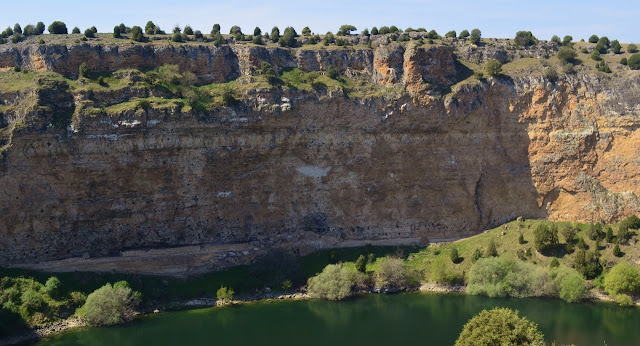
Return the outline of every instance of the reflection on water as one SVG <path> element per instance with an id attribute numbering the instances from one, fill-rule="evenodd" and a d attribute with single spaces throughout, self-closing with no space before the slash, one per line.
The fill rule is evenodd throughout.
<path id="1" fill-rule="evenodd" d="M 466 321 L 481 310 L 496 307 L 507 307 L 519 310 L 521 314 L 538 323 L 547 340 L 580 345 L 637 345 L 640 338 L 637 328 L 640 324 L 640 309 L 619 307 L 612 304 L 568 304 L 559 300 L 543 299 L 498 299 L 450 294 L 402 294 L 398 295 L 373 295 L 341 302 L 309 301 L 275 301 L 219 308 L 159 314 L 147 317 L 125 326 L 109 328 L 90 328 L 74 331 L 37 343 L 41 345 L 197 345 L 201 344 L 264 345 L 384 345 L 408 343 L 416 344 L 449 345 L 453 343 Z"/>

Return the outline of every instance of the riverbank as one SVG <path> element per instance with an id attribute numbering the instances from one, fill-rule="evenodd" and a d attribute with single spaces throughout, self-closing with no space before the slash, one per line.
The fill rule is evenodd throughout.
<path id="1" fill-rule="evenodd" d="M 160 309 L 160 306 L 152 309 L 144 309 L 137 318 L 159 313 L 208 308 L 213 308 L 262 302 L 288 300 L 309 300 L 314 299 L 305 292 L 299 291 L 291 293 L 285 293 L 267 292 L 260 295 L 252 295 L 240 296 L 228 303 L 221 304 L 217 299 L 203 298 L 166 303 L 167 309 Z M 5 339 L 0 339 L 0 346 L 30 342 L 49 337 L 78 328 L 86 327 L 87 323 L 76 317 L 71 317 L 64 320 L 58 321 L 48 325 L 22 331 Z M 381 294 L 391 294 L 413 292 L 441 294 L 466 294 L 466 285 L 446 285 L 435 283 L 424 283 L 418 287 L 414 287 L 407 290 L 392 292 L 383 292 L 372 290 L 359 291 L 354 297 Z M 600 302 L 615 303 L 615 299 L 596 289 L 591 289 L 582 302 Z M 635 306 L 640 308 L 640 297 L 633 297 Z"/>

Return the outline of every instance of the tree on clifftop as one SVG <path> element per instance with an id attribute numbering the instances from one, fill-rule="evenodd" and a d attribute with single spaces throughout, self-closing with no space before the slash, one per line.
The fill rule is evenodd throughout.
<path id="1" fill-rule="evenodd" d="M 531 31 L 518 31 L 514 40 L 516 47 L 528 47 L 532 45 L 535 45 L 536 41 L 536 39 L 533 35 Z"/>
<path id="2" fill-rule="evenodd" d="M 471 31 L 470 38 L 470 42 L 476 45 L 480 43 L 481 37 L 481 31 L 478 29 L 474 29 Z"/>
<path id="3" fill-rule="evenodd" d="M 67 28 L 65 23 L 60 21 L 55 21 L 49 25 L 48 30 L 50 34 L 67 34 L 68 32 Z"/>
<path id="4" fill-rule="evenodd" d="M 352 31 L 356 31 L 357 29 L 355 26 L 351 25 L 342 25 L 339 30 L 337 34 L 339 36 L 349 35 L 351 32 Z"/>
<path id="5" fill-rule="evenodd" d="M 470 36 L 469 31 L 465 29 L 461 31 L 458 37 L 460 39 L 464 39 Z"/>
<path id="6" fill-rule="evenodd" d="M 278 27 L 276 26 L 274 26 L 271 31 L 271 33 L 270 37 L 273 42 L 278 42 L 280 38 L 280 31 Z"/>
<path id="7" fill-rule="evenodd" d="M 144 40 L 144 36 L 142 30 L 142 28 L 138 26 L 135 26 L 131 28 L 131 39 L 134 41 L 139 42 L 143 42 Z"/>
<path id="8" fill-rule="evenodd" d="M 156 27 L 156 26 L 152 21 L 148 21 L 145 26 L 145 32 L 147 35 L 151 35 L 154 34 Z"/>
<path id="9" fill-rule="evenodd" d="M 487 62 L 486 67 L 486 71 L 489 76 L 495 76 L 499 75 L 502 71 L 501 67 L 503 67 L 501 63 L 495 60 L 491 60 Z"/>
<path id="10" fill-rule="evenodd" d="M 218 24 L 214 24 L 211 31 L 211 35 L 213 36 L 220 33 L 220 25 Z"/>

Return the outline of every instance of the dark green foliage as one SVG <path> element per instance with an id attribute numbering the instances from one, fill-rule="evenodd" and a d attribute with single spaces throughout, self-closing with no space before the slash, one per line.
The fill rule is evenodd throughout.
<path id="1" fill-rule="evenodd" d="M 399 29 L 399 28 L 394 25 L 390 26 L 389 29 L 390 33 L 395 33 L 402 30 Z"/>
<path id="2" fill-rule="evenodd" d="M 596 51 L 600 53 L 601 54 L 606 54 L 608 51 L 607 47 L 602 43 L 599 42 L 594 48 L 594 52 Z"/>
<path id="3" fill-rule="evenodd" d="M 502 64 L 496 60 L 491 60 L 487 62 L 485 70 L 488 76 L 495 76 L 499 75 L 502 71 L 501 66 L 502 68 Z"/>
<path id="4" fill-rule="evenodd" d="M 15 71 L 13 72 L 20 72 L 21 70 L 20 66 L 19 65 L 15 65 L 13 70 Z"/>
<path id="5" fill-rule="evenodd" d="M 525 244 L 525 241 L 524 236 L 521 232 L 518 239 L 519 244 Z"/>
<path id="6" fill-rule="evenodd" d="M 217 300 L 223 303 L 230 303 L 233 299 L 235 294 L 234 290 L 223 285 L 216 291 L 216 296 Z"/>
<path id="7" fill-rule="evenodd" d="M 329 78 L 334 79 L 335 79 L 339 78 L 340 74 L 338 70 L 336 68 L 331 65 L 329 65 L 326 70 L 326 74 Z"/>
<path id="8" fill-rule="evenodd" d="M 620 64 L 626 66 L 628 63 L 627 58 L 623 58 L 620 60 Z"/>
<path id="9" fill-rule="evenodd" d="M 121 36 L 120 28 L 119 26 L 115 26 L 113 32 L 113 37 L 116 38 L 120 38 Z"/>
<path id="10" fill-rule="evenodd" d="M 241 28 L 239 26 L 235 25 L 231 27 L 229 34 L 234 35 L 240 33 L 238 34 L 242 34 Z"/>
<path id="11" fill-rule="evenodd" d="M 476 248 L 473 253 L 471 259 L 472 263 L 475 263 L 478 259 L 482 258 L 482 253 L 480 249 Z"/>
<path id="12" fill-rule="evenodd" d="M 48 294 L 50 296 L 55 299 L 61 298 L 62 294 L 62 284 L 60 280 L 55 276 L 53 276 L 48 279 L 47 280 L 44 287 L 44 292 Z"/>
<path id="13" fill-rule="evenodd" d="M 606 62 L 604 61 L 600 61 L 600 62 L 596 64 L 596 69 L 601 72 L 610 73 L 612 72 L 610 68 Z"/>
<path id="14" fill-rule="evenodd" d="M 635 46 L 637 45 L 632 43 L 628 45 L 627 50 L 630 53 L 636 53 L 638 50 L 637 46 Z"/>
<path id="15" fill-rule="evenodd" d="M 613 231 L 611 226 L 607 225 L 605 228 L 606 230 L 605 234 L 605 238 L 608 243 L 612 243 L 613 241 Z"/>
<path id="16" fill-rule="evenodd" d="M 470 34 L 470 35 L 469 39 L 471 43 L 476 45 L 480 43 L 481 37 L 481 31 L 478 29 L 473 29 Z"/>
<path id="17" fill-rule="evenodd" d="M 377 27 L 373 27 L 371 30 L 371 35 L 378 35 L 379 33 L 379 32 Z"/>
<path id="18" fill-rule="evenodd" d="M 566 74 L 572 74 L 576 72 L 575 69 L 574 65 L 570 63 L 568 63 L 563 65 L 563 72 Z"/>
<path id="19" fill-rule="evenodd" d="M 613 40 L 610 45 L 611 47 L 611 48 L 615 54 L 620 54 L 621 52 L 622 47 L 619 41 L 617 40 Z"/>
<path id="20" fill-rule="evenodd" d="M 223 105 L 227 106 L 231 106 L 236 104 L 238 102 L 234 94 L 233 89 L 227 86 L 223 89 L 222 97 L 222 101 Z"/>
<path id="21" fill-rule="evenodd" d="M 23 31 L 23 35 L 28 36 L 37 35 L 35 26 L 30 24 L 28 25 L 26 25 Z"/>
<path id="22" fill-rule="evenodd" d="M 498 255 L 497 247 L 497 243 L 492 239 L 489 243 L 486 250 L 486 256 L 484 257 L 497 257 Z"/>
<path id="23" fill-rule="evenodd" d="M 577 250 L 574 260 L 574 268 L 586 278 L 588 279 L 592 279 L 598 276 L 602 271 L 602 266 L 600 262 L 600 257 L 597 251 L 587 251 L 583 249 Z"/>
<path id="24" fill-rule="evenodd" d="M 79 76 L 82 77 L 86 77 L 88 73 L 88 67 L 86 63 L 82 63 L 79 67 Z"/>
<path id="25" fill-rule="evenodd" d="M 558 245 L 558 233 L 557 226 L 553 225 L 549 227 L 545 224 L 541 224 L 537 226 L 534 232 L 534 242 L 535 246 L 538 251 L 543 252 L 550 250 Z"/>
<path id="26" fill-rule="evenodd" d="M 309 27 L 307 26 L 305 26 L 302 30 L 302 35 L 306 36 L 311 35 L 311 31 Z"/>
<path id="27" fill-rule="evenodd" d="M 200 30 L 196 30 L 195 32 L 194 30 L 194 37 L 196 40 L 200 40 L 204 37 L 201 31 Z"/>
<path id="28" fill-rule="evenodd" d="M 72 30 L 72 34 L 80 34 L 80 29 L 78 27 L 74 27 Z"/>
<path id="29" fill-rule="evenodd" d="M 617 257 L 621 257 L 622 255 L 622 253 L 619 244 L 616 243 L 613 250 L 613 255 Z"/>
<path id="30" fill-rule="evenodd" d="M 458 38 L 463 39 L 464 39 L 470 36 L 469 31 L 465 29 L 466 30 L 462 30 L 459 35 Z"/>
<path id="31" fill-rule="evenodd" d="M 351 25 L 342 25 L 339 29 L 337 33 L 338 36 L 350 35 L 351 33 L 351 31 L 356 31 L 357 29 L 355 26 Z"/>
<path id="32" fill-rule="evenodd" d="M 576 51 L 573 48 L 564 46 L 558 50 L 557 57 L 562 63 L 573 63 L 577 55 Z"/>
<path id="33" fill-rule="evenodd" d="M 514 311 L 506 308 L 495 308 L 489 311 L 484 310 L 475 316 L 465 324 L 461 333 L 455 343 L 455 346 L 490 345 L 539 345 L 544 344 L 544 335 L 538 330 L 538 326 L 524 317 L 518 316 L 518 311 Z"/>
<path id="34" fill-rule="evenodd" d="M 366 271 L 366 267 L 367 261 L 364 255 L 361 254 L 357 259 L 355 263 L 356 270 L 357 270 L 360 272 L 365 273 Z"/>
<path id="35" fill-rule="evenodd" d="M 574 242 L 577 231 L 575 228 L 569 226 L 565 226 L 560 232 L 564 238 L 565 239 L 565 243 L 569 244 Z"/>
<path id="36" fill-rule="evenodd" d="M 90 29 L 86 29 L 84 33 L 84 36 L 88 38 L 95 38 L 95 33 L 94 31 Z"/>
<path id="37" fill-rule="evenodd" d="M 276 26 L 274 26 L 271 31 L 271 33 L 270 37 L 273 42 L 278 42 L 280 38 L 280 32 L 278 27 Z"/>
<path id="38" fill-rule="evenodd" d="M 284 33 L 277 42 L 282 46 L 293 47 L 297 44 L 295 39 L 298 35 L 293 27 L 289 27 L 285 28 Z"/>
<path id="39" fill-rule="evenodd" d="M 14 33 L 23 34 L 22 29 L 19 23 L 16 23 L 13 28 Z"/>
<path id="40" fill-rule="evenodd" d="M 518 31 L 515 37 L 514 42 L 517 48 L 518 47 L 528 47 L 536 44 L 537 39 L 534 37 L 531 31 Z"/>
<path id="41" fill-rule="evenodd" d="M 78 40 L 75 41 L 77 42 L 81 41 L 86 42 L 88 40 L 87 37 L 83 36 Z"/>
<path id="42" fill-rule="evenodd" d="M 220 25 L 218 24 L 214 24 L 211 31 L 211 35 L 214 36 L 217 34 L 220 34 Z"/>
<path id="43" fill-rule="evenodd" d="M 121 34 L 126 34 L 131 32 L 131 28 L 126 26 L 124 23 L 122 23 L 118 25 Z"/>
<path id="44" fill-rule="evenodd" d="M 447 32 L 445 35 L 446 38 L 455 38 L 457 36 L 456 31 L 452 30 L 452 31 Z"/>
<path id="45" fill-rule="evenodd" d="M 557 71 L 556 69 L 552 67 L 548 67 L 545 72 L 545 76 L 550 82 L 554 83 L 558 80 L 559 76 Z"/>
<path id="46" fill-rule="evenodd" d="M 561 45 L 561 38 L 560 40 L 559 36 L 555 35 L 551 38 L 551 42 L 557 44 L 557 45 Z"/>
<path id="47" fill-rule="evenodd" d="M 401 35 L 400 36 L 398 40 L 399 42 L 403 42 L 410 41 L 410 38 L 408 34 L 404 33 Z"/>
<path id="48" fill-rule="evenodd" d="M 41 45 L 45 44 L 45 41 L 42 39 L 41 39 L 37 42 Z"/>
<path id="49" fill-rule="evenodd" d="M 611 43 L 607 36 L 603 37 L 602 37 L 598 40 L 597 45 L 601 45 L 602 47 L 609 48 Z"/>
<path id="50" fill-rule="evenodd" d="M 361 35 L 368 37 L 370 36 L 369 30 L 366 27 L 361 33 Z"/>
<path id="51" fill-rule="evenodd" d="M 14 34 L 11 39 L 12 43 L 17 43 L 21 42 L 23 37 L 22 35 L 18 33 L 14 33 Z"/>
<path id="52" fill-rule="evenodd" d="M 485 295 L 491 297 L 521 297 L 544 296 L 552 296 L 557 294 L 557 289 L 550 280 L 548 268 L 538 267 L 531 263 L 521 261 L 510 256 L 479 259 L 471 268 L 469 272 L 467 291 L 471 295 Z"/>
<path id="53" fill-rule="evenodd" d="M 186 25 L 183 31 L 184 34 L 189 35 L 193 35 L 193 30 L 191 26 L 187 25 L 187 27 Z"/>
<path id="54" fill-rule="evenodd" d="M 44 33 L 45 27 L 45 26 L 43 22 L 38 22 L 36 25 L 36 31 L 37 35 L 40 35 Z"/>
<path id="55" fill-rule="evenodd" d="M 598 61 L 601 60 L 601 53 L 596 49 L 594 49 L 594 50 L 590 56 L 591 59 L 594 60 Z"/>
<path id="56" fill-rule="evenodd" d="M 253 32 L 253 36 L 261 36 L 262 34 L 262 32 L 260 28 L 259 27 L 255 27 Z"/>
<path id="57" fill-rule="evenodd" d="M 580 249 L 584 250 L 588 249 L 588 247 L 585 242 L 583 238 L 581 236 L 578 240 L 576 245 L 578 249 Z"/>
<path id="58" fill-rule="evenodd" d="M 265 76 L 266 77 L 268 82 L 272 85 L 277 83 L 278 79 L 274 69 L 273 68 L 271 64 L 265 61 L 264 60 L 261 64 L 261 75 Z"/>
<path id="59" fill-rule="evenodd" d="M 142 42 L 146 39 L 145 38 L 143 34 L 142 28 L 138 26 L 135 26 L 131 28 L 131 39 L 134 41 L 138 42 Z"/>
<path id="60" fill-rule="evenodd" d="M 369 253 L 367 257 L 367 263 L 369 264 L 374 262 L 376 258 L 375 254 L 373 253 Z"/>
<path id="61" fill-rule="evenodd" d="M 323 40 L 323 44 L 326 46 L 330 44 L 335 42 L 335 40 L 334 36 L 332 32 L 327 32 L 324 36 Z"/>
<path id="62" fill-rule="evenodd" d="M 567 35 L 563 38 L 562 45 L 564 46 L 571 47 L 572 45 L 573 37 L 569 35 Z"/>
<path id="63" fill-rule="evenodd" d="M 435 30 L 431 30 L 427 35 L 427 38 L 432 39 L 438 39 L 439 37 L 439 36 Z"/>
<path id="64" fill-rule="evenodd" d="M 153 35 L 154 34 L 156 29 L 156 25 L 151 21 L 148 21 L 145 26 L 145 34 L 149 35 Z"/>
<path id="65" fill-rule="evenodd" d="M 337 46 L 345 46 L 346 43 L 344 39 L 339 38 L 335 40 L 336 47 Z"/>
<path id="66" fill-rule="evenodd" d="M 260 45 L 264 44 L 263 43 L 262 36 L 260 35 L 256 36 L 255 35 L 252 41 L 252 43 Z"/>
<path id="67" fill-rule="evenodd" d="M 640 69 L 640 54 L 634 54 L 628 59 L 627 63 L 630 69 L 635 70 L 636 70 Z"/>
<path id="68" fill-rule="evenodd" d="M 14 33 L 12 28 L 11 27 L 7 27 L 3 32 L 3 36 L 6 37 L 12 36 Z"/>
<path id="69" fill-rule="evenodd" d="M 389 27 L 385 26 L 382 26 L 379 31 L 379 34 L 382 35 L 387 34 L 391 32 Z"/>
<path id="70" fill-rule="evenodd" d="M 183 42 L 182 37 L 182 35 L 178 32 L 174 32 L 172 36 L 172 41 L 175 42 Z"/>
<path id="71" fill-rule="evenodd" d="M 93 26 L 89 29 L 95 34 L 97 34 L 97 32 L 98 32 L 96 27 L 94 26 Z"/>
<path id="72" fill-rule="evenodd" d="M 550 263 L 550 265 L 549 263 L 550 268 L 556 268 L 560 266 L 560 264 L 557 258 L 554 257 Z"/>
<path id="73" fill-rule="evenodd" d="M 459 254 L 457 248 L 453 248 L 450 253 L 450 258 L 453 263 L 458 263 L 459 258 Z"/>
<path id="74" fill-rule="evenodd" d="M 591 240 L 595 240 L 602 237 L 604 235 L 602 232 L 602 224 L 598 223 L 596 224 L 590 224 L 587 229 L 586 233 L 589 239 Z"/>
<path id="75" fill-rule="evenodd" d="M 213 42 L 215 46 L 219 46 L 226 43 L 226 42 L 223 36 L 219 33 L 218 33 L 213 36 Z"/>
<path id="76" fill-rule="evenodd" d="M 595 35 L 590 36 L 590 38 L 588 40 L 589 43 L 597 43 L 599 41 L 599 37 L 598 36 L 594 34 Z"/>
<path id="77" fill-rule="evenodd" d="M 180 34 L 182 31 L 180 27 L 176 25 L 173 29 L 172 32 L 173 33 L 175 34 L 176 33 Z"/>

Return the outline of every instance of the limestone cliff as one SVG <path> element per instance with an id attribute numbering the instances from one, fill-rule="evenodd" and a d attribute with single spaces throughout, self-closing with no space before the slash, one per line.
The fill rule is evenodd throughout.
<path id="1" fill-rule="evenodd" d="M 303 253 L 318 248 L 372 243 L 419 244 L 471 235 L 518 216 L 582 221 L 615 220 L 640 210 L 637 151 L 639 116 L 640 74 L 629 70 L 614 77 L 591 73 L 568 74 L 553 83 L 538 74 L 484 79 L 467 84 L 468 72 L 458 61 L 464 52 L 454 46 L 418 46 L 386 45 L 371 49 L 289 49 L 273 47 L 224 46 L 84 45 L 61 46 L 23 44 L 0 49 L 0 68 L 20 67 L 38 71 L 53 71 L 73 78 L 84 61 L 93 72 L 151 68 L 170 63 L 195 74 L 201 83 L 226 82 L 257 73 L 262 61 L 269 61 L 277 72 L 296 67 L 303 71 L 323 71 L 334 65 L 343 75 L 367 79 L 380 87 L 401 85 L 403 92 L 351 99 L 339 91 L 307 92 L 284 87 L 247 90 L 240 104 L 204 111 L 173 106 L 157 108 L 145 107 L 112 112 L 86 113 L 83 107 L 87 102 L 113 105 L 162 93 L 144 88 L 124 87 L 115 92 L 88 92 L 70 87 L 64 78 L 36 77 L 35 87 L 1 92 L 1 125 L 6 128 L 0 170 L 0 264 L 59 270 L 90 269 L 154 272 L 210 270 L 248 261 L 275 248 L 288 248 Z M 134 258 L 154 259 L 139 265 Z"/>

